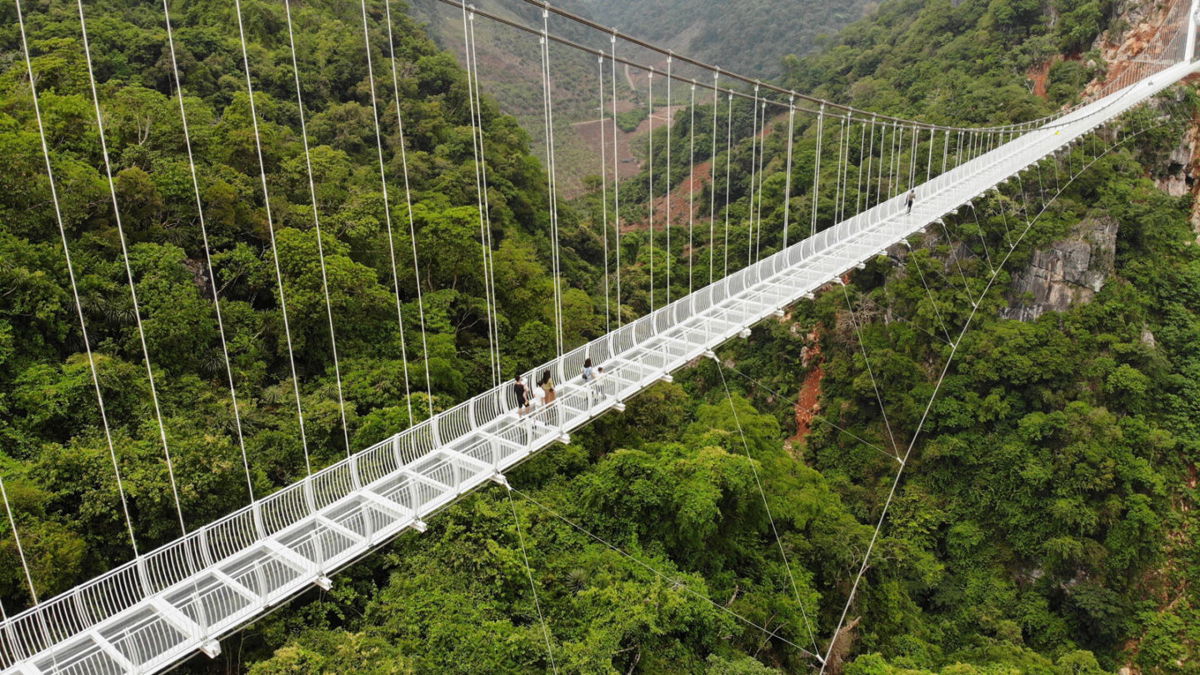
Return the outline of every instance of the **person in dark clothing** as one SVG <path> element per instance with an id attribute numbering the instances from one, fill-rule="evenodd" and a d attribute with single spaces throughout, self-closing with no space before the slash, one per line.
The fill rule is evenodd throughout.
<path id="1" fill-rule="evenodd" d="M 906 198 L 907 212 L 909 214 L 911 214 L 912 209 L 915 199 L 915 189 L 911 189 Z"/>
<path id="2" fill-rule="evenodd" d="M 513 392 L 516 399 L 519 414 L 523 414 L 526 410 L 528 403 L 528 391 L 522 377 L 518 374 L 515 378 L 513 384 Z"/>

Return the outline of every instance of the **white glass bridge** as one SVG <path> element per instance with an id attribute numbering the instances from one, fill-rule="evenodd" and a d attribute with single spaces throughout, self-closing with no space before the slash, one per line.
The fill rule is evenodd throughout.
<path id="1" fill-rule="evenodd" d="M 0 623 L 0 662 L 8 673 L 105 674 L 152 672 L 171 666 L 199 650 L 215 656 L 220 639 L 313 585 L 329 586 L 329 576 L 408 529 L 424 531 L 426 518 L 471 490 L 492 481 L 503 483 L 505 471 L 629 398 L 819 288 L 1139 104 L 1196 70 L 1190 62 L 1183 62 L 1033 129 L 917 187 L 918 202 L 908 216 L 902 194 L 691 294 L 534 370 L 550 370 L 561 385 L 556 402 L 522 418 L 517 415 L 510 382 L 484 393 L 173 542 Z M 577 377 L 586 357 L 606 369 L 602 379 L 586 385 Z"/>

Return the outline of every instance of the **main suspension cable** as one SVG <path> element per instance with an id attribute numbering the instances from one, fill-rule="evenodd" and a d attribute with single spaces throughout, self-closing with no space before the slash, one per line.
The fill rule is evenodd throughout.
<path id="1" fill-rule="evenodd" d="M 672 588 L 677 588 L 692 596 L 705 601 L 749 627 L 753 628 L 796 649 L 803 655 L 820 660 L 819 655 L 802 647 L 773 631 L 749 619 L 726 606 L 693 589 L 681 579 L 666 574 L 585 528 L 524 492 L 513 486 L 512 490 L 550 515 L 560 520 L 575 530 L 643 568 L 670 584 Z"/>
<path id="2" fill-rule="evenodd" d="M 519 517 L 512 495 L 513 488 L 506 485 L 506 494 L 513 517 L 525 570 L 529 583 L 533 600 L 542 630 L 548 656 L 553 672 L 557 674 L 558 670 L 555 661 L 551 644 L 551 638 L 547 622 L 543 614 L 538 596 L 536 584 L 533 577 Z"/>
<path id="3" fill-rule="evenodd" d="M 724 367 L 719 358 L 714 358 L 724 391 L 734 419 L 745 454 L 761 498 L 763 506 L 782 560 L 784 564 L 793 594 L 801 611 L 807 632 L 814 648 L 814 653 L 820 653 L 805 605 L 799 593 L 798 587 L 769 504 L 765 492 L 761 478 L 757 470 L 757 462 L 752 455 L 723 371 Z"/>

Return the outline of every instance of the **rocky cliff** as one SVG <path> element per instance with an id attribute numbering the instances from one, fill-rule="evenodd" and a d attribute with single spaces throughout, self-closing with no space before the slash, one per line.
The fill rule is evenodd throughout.
<path id="1" fill-rule="evenodd" d="M 1026 321 L 1033 320 L 1049 311 L 1062 311 L 1077 303 L 1086 302 L 1099 292 L 1114 269 L 1116 242 L 1119 225 L 1116 220 L 1105 214 L 1091 215 L 1075 226 L 1067 237 L 1042 250 L 1035 251 L 1031 262 L 1027 268 L 1015 274 L 1010 294 L 1011 305 L 1001 313 L 1004 317 Z"/>

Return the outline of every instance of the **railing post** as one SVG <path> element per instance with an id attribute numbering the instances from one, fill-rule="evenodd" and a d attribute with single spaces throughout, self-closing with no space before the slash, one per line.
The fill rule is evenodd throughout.
<path id="1" fill-rule="evenodd" d="M 354 491 L 361 490 L 362 484 L 358 468 L 358 461 L 359 457 L 357 453 L 353 453 L 349 458 L 348 464 L 351 475 L 351 485 Z"/>

